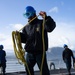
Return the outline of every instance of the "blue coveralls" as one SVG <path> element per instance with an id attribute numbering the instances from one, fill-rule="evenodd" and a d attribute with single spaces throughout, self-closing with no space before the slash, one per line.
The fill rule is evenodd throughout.
<path id="1" fill-rule="evenodd" d="M 1 64 L 0 67 L 2 67 L 2 69 L 3 75 L 5 75 L 6 64 L 6 60 L 5 55 L 6 57 L 6 52 L 4 50 L 0 50 L 0 60 Z"/>

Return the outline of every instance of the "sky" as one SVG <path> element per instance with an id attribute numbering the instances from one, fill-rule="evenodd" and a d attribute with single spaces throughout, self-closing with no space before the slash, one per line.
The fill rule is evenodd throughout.
<path id="1" fill-rule="evenodd" d="M 3 44 L 4 45 L 4 49 L 7 51 L 13 51 L 12 35 L 12 31 L 20 30 L 21 28 L 27 24 L 27 20 L 23 15 L 26 6 L 33 6 L 35 8 L 36 12 L 37 16 L 38 15 L 40 11 L 44 11 L 48 14 L 47 15 L 52 17 L 56 23 L 56 27 L 54 31 L 50 33 L 48 33 L 48 37 L 49 39 L 48 44 L 49 42 L 49 48 L 59 46 L 59 47 L 63 47 L 63 44 L 67 44 L 69 47 L 70 48 L 73 50 L 75 50 L 75 7 L 74 9 L 75 5 L 75 0 L 0 0 L 0 44 Z"/>

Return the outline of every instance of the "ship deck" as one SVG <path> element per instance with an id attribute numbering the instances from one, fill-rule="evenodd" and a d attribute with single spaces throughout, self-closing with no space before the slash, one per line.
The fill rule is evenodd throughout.
<path id="1" fill-rule="evenodd" d="M 68 75 L 68 73 L 66 69 L 57 69 L 53 70 L 50 70 L 50 75 Z M 22 72 L 16 72 L 6 73 L 6 75 L 26 75 L 26 72 L 22 71 L 24 72 L 20 71 Z M 71 75 L 75 75 L 75 69 L 71 69 Z M 35 75 L 40 75 L 40 72 L 39 71 L 35 71 Z M 0 75 L 1 75 L 1 74 L 0 73 Z"/>

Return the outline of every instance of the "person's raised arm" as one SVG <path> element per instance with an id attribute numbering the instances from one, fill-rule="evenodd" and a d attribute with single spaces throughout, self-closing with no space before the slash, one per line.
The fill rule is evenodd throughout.
<path id="1" fill-rule="evenodd" d="M 50 17 L 52 16 L 47 16 L 46 12 L 42 11 L 38 14 L 41 16 L 43 17 L 41 18 L 45 18 L 45 29 L 47 32 L 51 32 L 55 29 L 56 25 L 55 21 Z"/>

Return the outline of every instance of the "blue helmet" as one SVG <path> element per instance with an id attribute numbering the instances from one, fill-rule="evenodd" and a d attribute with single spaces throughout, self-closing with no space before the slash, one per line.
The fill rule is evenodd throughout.
<path id="1" fill-rule="evenodd" d="M 24 14 L 23 14 L 25 18 L 29 19 L 31 17 L 35 14 L 36 14 L 36 13 L 35 9 L 31 6 L 27 6 L 25 9 L 25 10 Z"/>
<path id="2" fill-rule="evenodd" d="M 3 45 L 0 45 L 0 49 L 3 49 L 4 48 Z"/>
<path id="3" fill-rule="evenodd" d="M 64 43 L 64 48 L 67 47 L 69 47 L 65 44 Z"/>

